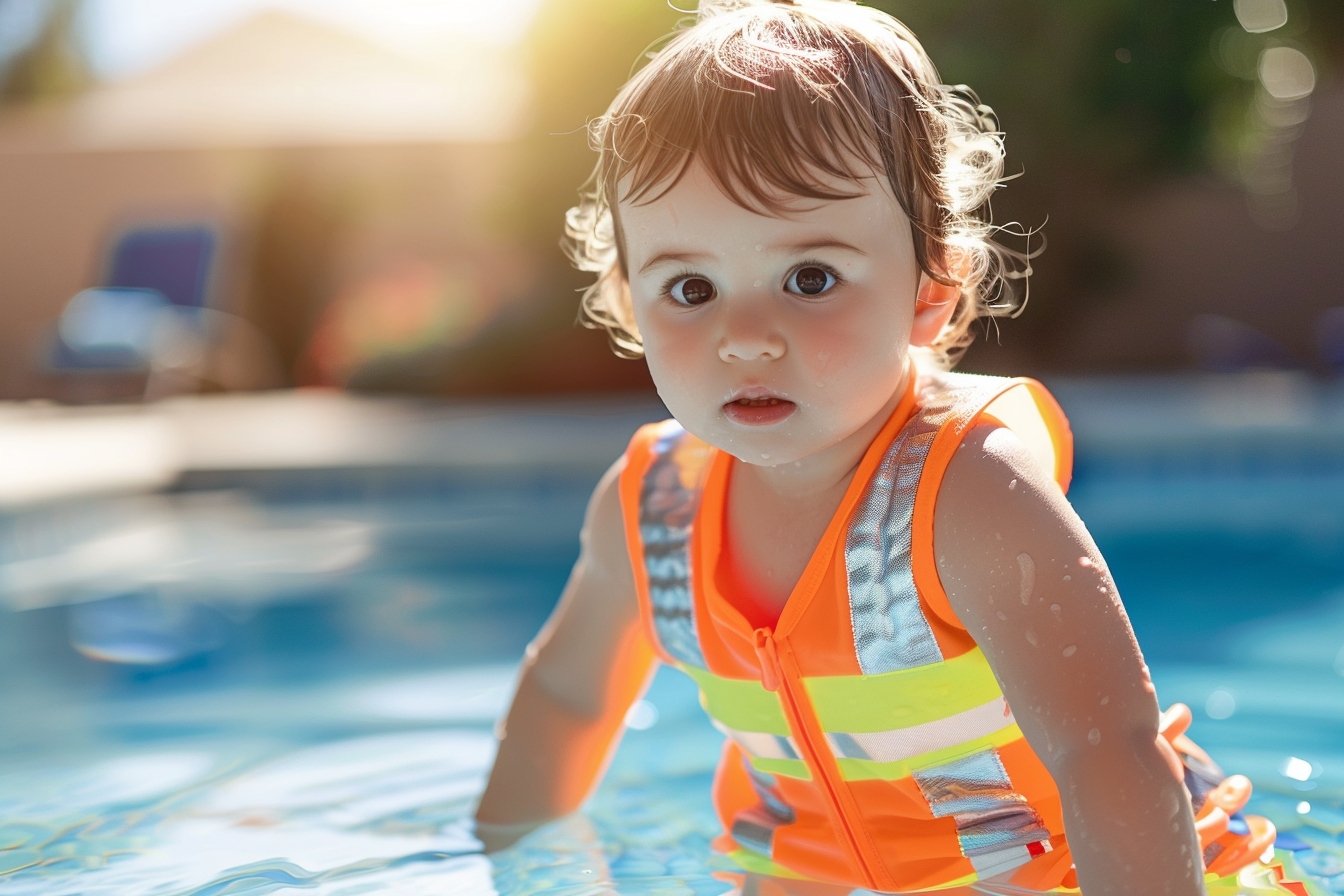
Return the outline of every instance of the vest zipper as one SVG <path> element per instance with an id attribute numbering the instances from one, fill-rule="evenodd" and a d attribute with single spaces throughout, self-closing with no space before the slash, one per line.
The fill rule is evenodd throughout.
<path id="1" fill-rule="evenodd" d="M 763 687 L 772 692 L 779 692 L 788 705 L 788 711 L 796 723 L 796 732 L 801 746 L 810 760 L 809 767 L 814 769 L 823 786 L 839 822 L 839 827 L 863 873 L 873 886 L 881 886 L 883 882 L 878 880 L 871 869 L 838 796 L 836 783 L 830 778 L 829 771 L 817 758 L 820 754 L 808 731 L 797 699 L 783 671 L 772 629 L 759 628 L 754 631 L 754 646 L 761 668 Z"/>
<path id="2" fill-rule="evenodd" d="M 779 662 L 777 648 L 770 629 L 766 628 L 759 628 L 754 631 L 754 645 L 761 668 L 763 686 L 769 691 L 776 692 L 779 688 L 782 669 Z"/>

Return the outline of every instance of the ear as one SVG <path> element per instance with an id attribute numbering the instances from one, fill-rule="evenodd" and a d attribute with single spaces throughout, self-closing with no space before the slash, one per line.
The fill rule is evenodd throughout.
<path id="1" fill-rule="evenodd" d="M 935 341 L 955 311 L 961 296 L 961 287 L 957 285 L 947 285 L 939 283 L 922 272 L 918 290 L 910 342 L 914 346 L 929 346 Z"/>

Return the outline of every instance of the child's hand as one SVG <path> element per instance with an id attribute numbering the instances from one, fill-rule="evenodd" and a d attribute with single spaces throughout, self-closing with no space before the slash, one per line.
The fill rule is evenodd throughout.
<path id="1" fill-rule="evenodd" d="M 1059 490 L 1010 430 L 983 424 L 970 432 L 948 468 L 935 509 L 935 550 L 940 578 L 951 606 L 988 657 L 1021 730 L 1054 779 L 1063 799 L 1066 830 L 1081 889 L 1089 896 L 1112 894 L 1203 894 L 1203 863 L 1188 793 L 1159 742 L 1159 715 L 1154 689 L 1113 582 L 1091 538 Z"/>

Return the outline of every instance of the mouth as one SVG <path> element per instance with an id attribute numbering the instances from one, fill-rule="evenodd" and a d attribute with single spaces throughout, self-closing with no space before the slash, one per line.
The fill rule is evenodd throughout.
<path id="1" fill-rule="evenodd" d="M 749 426 L 763 426 L 780 422 L 793 414 L 797 407 L 794 402 L 776 395 L 765 393 L 744 395 L 730 400 L 723 405 L 724 414 L 732 421 Z"/>

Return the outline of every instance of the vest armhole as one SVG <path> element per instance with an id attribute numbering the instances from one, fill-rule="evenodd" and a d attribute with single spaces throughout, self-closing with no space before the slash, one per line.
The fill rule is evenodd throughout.
<path id="1" fill-rule="evenodd" d="M 625 453 L 626 464 L 620 475 L 618 486 L 626 544 L 636 588 L 641 620 L 645 634 L 659 660 L 668 665 L 676 661 L 667 652 L 658 636 L 652 613 L 652 604 L 640 530 L 640 508 L 644 479 L 653 461 L 652 447 L 659 436 L 660 428 L 665 424 L 651 423 L 640 427 L 632 437 Z"/>
<path id="2" fill-rule="evenodd" d="M 953 456 L 968 432 L 978 424 L 989 422 L 1010 428 L 1023 441 L 1063 490 L 1067 490 L 1072 470 L 1072 434 L 1063 411 L 1042 384 L 1028 377 L 1002 380 L 1002 388 L 977 392 L 959 403 L 934 436 L 917 487 L 911 527 L 911 563 L 916 589 L 924 603 L 940 620 L 965 632 L 965 626 L 952 608 L 938 574 L 934 544 L 934 517 L 938 495 L 944 476 Z"/>

